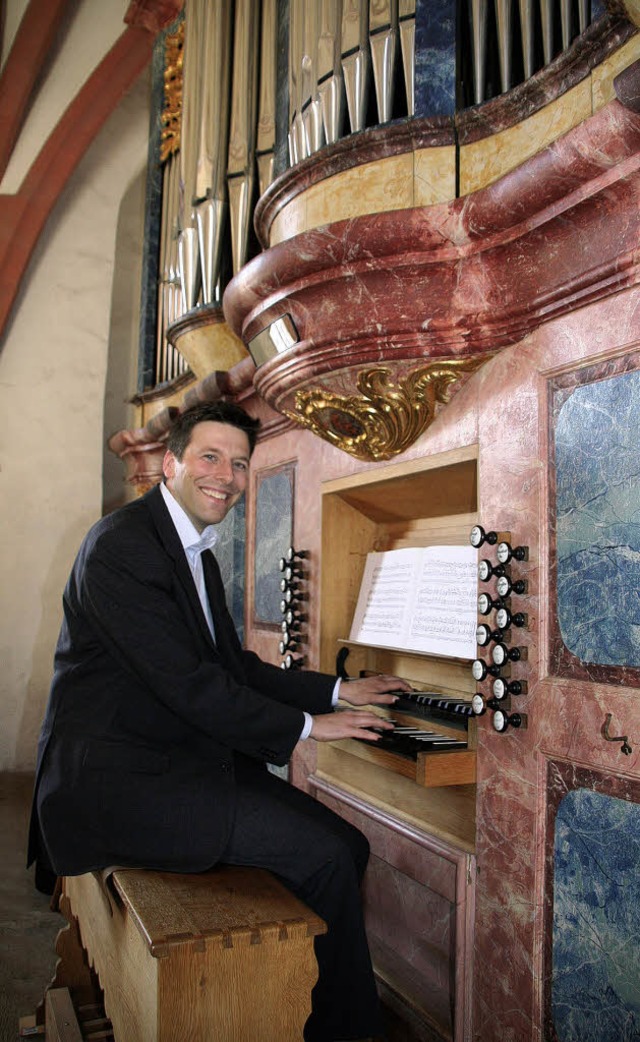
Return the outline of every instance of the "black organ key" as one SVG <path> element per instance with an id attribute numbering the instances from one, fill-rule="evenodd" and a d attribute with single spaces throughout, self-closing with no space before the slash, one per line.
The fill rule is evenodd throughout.
<path id="1" fill-rule="evenodd" d="M 439 733 L 411 727 L 397 726 L 391 731 L 385 730 L 380 733 L 380 738 L 375 742 L 376 746 L 415 760 L 419 752 L 435 753 L 439 751 L 454 749 L 466 749 L 467 745 L 466 739 L 458 739 Z M 366 739 L 356 739 L 360 741 L 366 741 Z"/>
<path id="2" fill-rule="evenodd" d="M 451 696 L 444 696 L 438 692 L 411 692 L 400 691 L 391 693 L 397 694 L 397 700 L 393 705 L 394 710 L 413 713 L 414 715 L 425 716 L 437 714 L 451 717 L 472 715 L 470 703 Z"/>

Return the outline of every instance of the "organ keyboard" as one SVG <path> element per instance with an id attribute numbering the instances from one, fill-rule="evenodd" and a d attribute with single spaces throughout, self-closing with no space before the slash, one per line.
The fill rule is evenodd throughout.
<path id="1" fill-rule="evenodd" d="M 374 743 L 360 738 L 340 744 L 352 754 L 409 778 L 426 787 L 472 784 L 476 780 L 476 756 L 473 739 L 470 742 L 469 721 L 474 715 L 471 703 L 459 697 L 449 696 L 437 691 L 414 691 L 410 692 L 398 692 L 398 700 L 385 714 L 394 724 L 393 730 L 381 729 L 379 739 Z"/>

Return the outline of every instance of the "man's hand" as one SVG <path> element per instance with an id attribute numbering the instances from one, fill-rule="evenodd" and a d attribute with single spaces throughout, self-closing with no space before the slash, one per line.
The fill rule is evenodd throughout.
<path id="1" fill-rule="evenodd" d="M 374 742 L 379 740 L 379 735 L 373 728 L 380 730 L 393 729 L 393 724 L 372 712 L 364 710 L 338 710 L 332 713 L 313 716 L 313 722 L 310 737 L 318 741 L 328 742 L 346 738 L 360 738 Z"/>
<path id="2" fill-rule="evenodd" d="M 355 706 L 374 705 L 390 705 L 396 701 L 396 695 L 389 692 L 410 691 L 411 687 L 407 682 L 397 677 L 389 675 L 376 675 L 356 680 L 340 682 L 339 698 Z"/>

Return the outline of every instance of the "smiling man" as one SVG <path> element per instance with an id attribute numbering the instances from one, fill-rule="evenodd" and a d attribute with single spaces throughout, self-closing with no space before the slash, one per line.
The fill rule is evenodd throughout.
<path id="1" fill-rule="evenodd" d="M 377 999 L 360 906 L 359 887 L 369 857 L 365 836 L 312 798 L 267 770 L 267 763 L 286 764 L 298 741 L 360 737 L 374 742 L 385 723 L 366 706 L 393 703 L 392 691 L 409 686 L 395 677 L 374 677 L 341 684 L 336 677 L 314 672 L 284 671 L 242 648 L 227 608 L 215 554 L 216 528 L 244 493 L 259 424 L 230 402 L 196 406 L 180 415 L 171 430 L 164 460 L 165 481 L 138 500 L 100 520 L 85 537 L 63 595 L 64 619 L 56 651 L 52 688 L 40 738 L 29 857 L 37 863 L 36 884 L 50 890 L 56 875 L 74 875 L 115 865 L 187 872 L 201 872 L 220 862 L 257 866 L 273 871 L 328 924 L 328 932 L 315 940 L 319 975 L 305 1032 L 305 1042 L 328 1042 L 374 1035 L 380 1030 Z M 357 708 L 334 712 L 339 688 L 340 698 Z"/>

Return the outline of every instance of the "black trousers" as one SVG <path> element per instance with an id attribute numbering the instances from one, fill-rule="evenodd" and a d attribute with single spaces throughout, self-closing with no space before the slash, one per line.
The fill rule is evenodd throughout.
<path id="1" fill-rule="evenodd" d="M 319 977 L 312 994 L 312 1012 L 305 1027 L 304 1042 L 333 1042 L 378 1034 L 381 1029 L 379 1005 L 363 921 L 360 887 L 369 856 L 369 844 L 362 833 L 313 798 L 257 764 L 238 756 L 236 766 L 238 793 L 234 830 L 221 860 L 227 863 L 255 866 L 271 870 L 297 896 L 327 923 L 328 932 L 314 939 Z"/>

